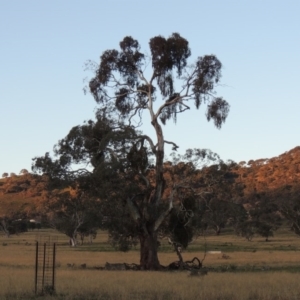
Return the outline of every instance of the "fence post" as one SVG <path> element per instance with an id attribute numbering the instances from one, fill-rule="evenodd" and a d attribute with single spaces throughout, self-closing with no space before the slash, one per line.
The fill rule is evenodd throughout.
<path id="1" fill-rule="evenodd" d="M 53 258 L 52 273 L 52 282 L 53 292 L 55 289 L 55 271 L 56 255 L 56 243 L 53 243 Z"/>
<path id="2" fill-rule="evenodd" d="M 44 243 L 44 247 L 43 258 L 43 265 L 42 280 L 42 292 L 44 291 L 45 275 L 46 262 L 45 264 L 46 260 L 46 243 Z"/>
<path id="3" fill-rule="evenodd" d="M 35 266 L 35 294 L 37 294 L 37 290 L 38 276 L 38 249 L 39 245 L 37 240 L 36 245 L 36 251 Z"/>

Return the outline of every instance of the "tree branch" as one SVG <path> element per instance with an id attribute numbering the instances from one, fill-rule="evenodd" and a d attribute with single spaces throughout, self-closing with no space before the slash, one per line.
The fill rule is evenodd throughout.
<path id="1" fill-rule="evenodd" d="M 164 139 L 164 143 L 170 144 L 173 145 L 173 146 L 172 150 L 176 151 L 179 147 L 178 145 L 173 142 L 165 140 Z"/>
<path id="2" fill-rule="evenodd" d="M 142 72 L 143 71 L 136 70 L 137 73 L 140 79 L 146 83 L 146 85 L 149 85 L 148 81 L 147 81 Z"/>
<path id="3" fill-rule="evenodd" d="M 156 153 L 156 147 L 153 142 L 151 138 L 149 136 L 145 135 L 141 135 L 136 139 L 143 139 L 147 140 L 150 145 L 151 149 L 154 154 Z"/>
<path id="4" fill-rule="evenodd" d="M 169 214 L 171 211 L 173 207 L 173 203 L 174 195 L 176 189 L 174 186 L 173 188 L 170 195 L 169 200 L 169 205 L 167 209 L 161 213 L 161 214 L 155 222 L 154 231 L 157 231 L 160 226 L 165 219 Z"/>
<path id="5" fill-rule="evenodd" d="M 127 204 L 132 217 L 135 221 L 139 221 L 137 220 L 141 219 L 141 215 L 139 210 L 137 206 L 133 200 L 134 200 L 135 196 L 134 196 L 130 198 L 128 197 L 126 200 Z"/>

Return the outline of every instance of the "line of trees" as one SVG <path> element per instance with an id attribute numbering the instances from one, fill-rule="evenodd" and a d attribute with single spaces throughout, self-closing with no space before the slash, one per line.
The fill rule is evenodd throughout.
<path id="1" fill-rule="evenodd" d="M 6 172 L 5 171 L 2 175 L 2 178 L 6 178 L 10 176 L 10 177 L 14 177 L 17 176 L 16 173 L 12 172 L 10 174 Z M 19 174 L 21 175 L 25 175 L 29 173 L 27 169 L 22 169 Z"/>

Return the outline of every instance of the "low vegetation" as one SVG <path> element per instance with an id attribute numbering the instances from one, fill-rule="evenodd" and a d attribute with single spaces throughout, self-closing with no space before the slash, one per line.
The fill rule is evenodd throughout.
<path id="1" fill-rule="evenodd" d="M 285 228 L 279 230 L 275 238 L 266 243 L 263 238 L 257 237 L 250 242 L 235 236 L 230 232 L 226 232 L 221 236 L 210 235 L 194 242 L 189 250 L 182 253 L 183 257 L 188 260 L 196 256 L 204 258 L 204 268 L 208 271 L 208 275 L 191 276 L 188 271 L 158 272 L 132 271 L 110 271 L 104 270 L 106 262 L 115 263 L 138 263 L 138 248 L 125 253 L 115 251 L 107 241 L 107 232 L 99 232 L 92 245 L 86 243 L 76 248 L 70 247 L 65 236 L 52 230 L 31 231 L 23 234 L 0 238 L 0 246 L 1 254 L 0 259 L 1 275 L 0 292 L 0 299 L 39 299 L 34 294 L 34 275 L 35 241 L 38 235 L 47 235 L 56 236 L 58 241 L 56 268 L 56 294 L 52 296 L 43 295 L 43 299 L 98 299 L 228 299 L 299 299 L 300 295 L 299 281 L 300 277 L 299 252 L 300 248 L 300 239 Z M 173 261 L 176 255 L 171 246 L 164 240 L 159 251 L 159 258 L 161 263 L 166 265 Z M 204 243 L 206 243 L 206 256 L 204 250 Z"/>

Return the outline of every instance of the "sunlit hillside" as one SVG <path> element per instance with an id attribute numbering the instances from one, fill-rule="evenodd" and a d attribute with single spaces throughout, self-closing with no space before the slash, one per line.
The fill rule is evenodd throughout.
<path id="1" fill-rule="evenodd" d="M 300 146 L 293 149 L 282 154 L 276 157 L 264 159 L 252 160 L 247 162 L 243 161 L 239 163 L 238 173 L 239 173 L 241 182 L 245 183 L 245 194 L 250 194 L 254 191 L 259 193 L 260 192 L 265 192 L 268 190 L 275 190 L 281 187 L 288 185 L 296 185 L 300 184 Z"/>
<path id="2" fill-rule="evenodd" d="M 29 217 L 34 213 L 45 193 L 45 179 L 41 176 L 36 176 L 29 173 L 24 174 L 20 175 L 10 174 L 12 175 L 5 178 L 0 179 L 0 215 L 10 215 L 18 212 Z"/>
<path id="3" fill-rule="evenodd" d="M 286 188 L 293 188 L 298 192 L 300 184 L 300 146 L 293 149 L 282 154 L 276 157 L 254 160 L 240 162 L 235 166 L 233 171 L 238 174 L 237 180 L 244 186 L 244 190 L 240 200 L 246 203 L 250 202 L 259 194 L 268 194 L 269 197 L 274 197 L 274 192 Z M 29 216 L 36 213 L 36 209 L 45 195 L 45 188 L 46 178 L 28 173 L 20 175 L 12 174 L 9 176 L 0 179 L 0 216 L 9 214 L 17 210 Z M 167 181 L 169 175 L 166 174 Z"/>

